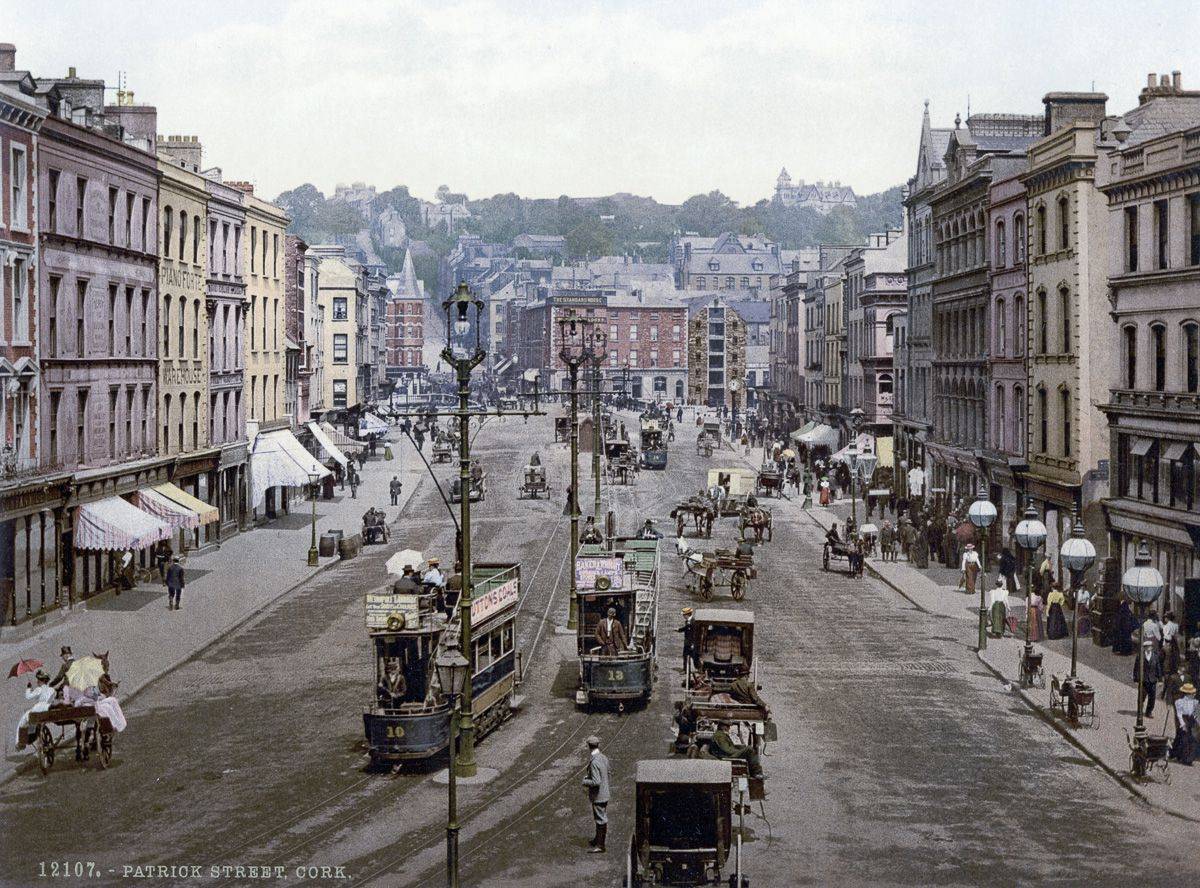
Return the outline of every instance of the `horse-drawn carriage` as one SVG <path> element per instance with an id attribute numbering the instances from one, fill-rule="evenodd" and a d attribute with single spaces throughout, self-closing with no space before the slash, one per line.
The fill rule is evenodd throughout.
<path id="1" fill-rule="evenodd" d="M 570 422 L 570 418 L 565 416 L 555 418 L 555 432 L 554 439 L 555 443 L 566 442 L 570 440 L 570 435 L 571 429 Z"/>
<path id="2" fill-rule="evenodd" d="M 543 494 L 549 499 L 551 489 L 546 477 L 545 468 L 541 463 L 539 455 L 535 453 L 531 459 L 530 463 L 525 466 L 522 482 L 519 487 L 518 498 L 528 497 L 536 499 Z"/>
<path id="3" fill-rule="evenodd" d="M 677 536 L 683 537 L 689 519 L 696 536 L 711 538 L 712 526 L 717 515 L 717 505 L 706 493 L 691 497 L 679 503 L 669 515 L 676 520 Z"/>
<path id="4" fill-rule="evenodd" d="M 479 462 L 473 459 L 471 463 L 468 493 L 469 502 L 484 501 L 486 493 L 486 476 Z M 449 494 L 449 500 L 454 503 L 461 502 L 462 496 L 461 479 L 457 476 L 452 479 Z"/>
<path id="5" fill-rule="evenodd" d="M 707 458 L 711 457 L 713 453 L 714 447 L 713 441 L 703 430 L 699 435 L 697 439 L 696 449 L 697 455 Z"/>
<path id="6" fill-rule="evenodd" d="M 629 448 L 619 455 L 606 461 L 605 466 L 606 475 L 610 484 L 619 484 L 623 485 L 632 483 L 641 469 L 637 455 Z"/>
<path id="7" fill-rule="evenodd" d="M 783 495 L 785 478 L 784 472 L 770 462 L 760 468 L 757 475 L 755 489 L 758 494 L 765 496 L 774 496 L 778 497 Z"/>
<path id="8" fill-rule="evenodd" d="M 441 430 L 435 430 L 432 449 L 432 461 L 435 463 L 446 463 L 452 461 L 453 457 L 453 445 L 449 434 Z"/>
<path id="9" fill-rule="evenodd" d="M 34 746 L 42 776 L 47 775 L 55 760 L 57 748 L 64 742 L 67 726 L 74 726 L 75 759 L 81 762 L 89 760 L 91 752 L 96 752 L 96 761 L 101 769 L 107 768 L 111 761 L 115 729 L 110 719 L 98 713 L 94 705 L 56 705 L 45 711 L 30 713 L 26 741 Z M 53 732 L 58 727 L 58 736 Z"/>
<path id="10" fill-rule="evenodd" d="M 712 552 L 689 552 L 683 556 L 686 571 L 693 578 L 688 584 L 688 591 L 705 601 L 711 600 L 716 589 L 728 587 L 732 598 L 736 601 L 742 600 L 749 589 L 750 582 L 756 575 L 752 555 L 742 555 L 734 551 L 719 549 Z"/>
<path id="11" fill-rule="evenodd" d="M 387 543 L 390 539 L 390 530 L 386 522 L 386 515 L 382 510 L 371 507 L 364 514 L 362 520 L 362 539 L 364 544 L 379 543 Z"/>
<path id="12" fill-rule="evenodd" d="M 741 510 L 739 518 L 739 534 L 742 539 L 747 539 L 747 529 L 754 534 L 754 542 L 759 543 L 772 540 L 772 512 L 754 502 L 748 502 Z"/>
<path id="13" fill-rule="evenodd" d="M 860 549 L 860 544 L 855 540 L 827 539 L 823 545 L 822 566 L 825 571 L 831 570 L 830 563 L 836 559 L 844 559 L 847 564 L 847 572 L 853 577 L 862 577 L 864 559 Z"/>
<path id="14" fill-rule="evenodd" d="M 718 499 L 720 517 L 739 516 L 749 496 L 754 495 L 758 475 L 754 470 L 742 467 L 715 468 L 708 472 L 707 482 L 710 493 L 716 495 Z"/>

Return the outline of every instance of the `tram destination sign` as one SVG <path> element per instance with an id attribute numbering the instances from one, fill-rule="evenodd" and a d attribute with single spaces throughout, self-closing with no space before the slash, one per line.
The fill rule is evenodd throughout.
<path id="1" fill-rule="evenodd" d="M 410 593 L 394 593 L 390 592 L 367 592 L 365 598 L 365 610 L 366 628 L 371 629 L 393 629 L 417 626 L 419 619 L 418 595 Z"/>
<path id="2" fill-rule="evenodd" d="M 513 578 L 482 593 L 477 593 L 472 601 L 471 612 L 471 621 L 474 626 L 508 606 L 517 602 L 519 595 L 519 578 Z"/>
<path id="3" fill-rule="evenodd" d="M 625 585 L 624 559 L 620 557 L 604 556 L 579 556 L 576 561 L 575 571 L 576 587 L 580 589 L 595 589 L 597 579 L 604 576 L 609 582 L 609 589 L 622 589 Z"/>

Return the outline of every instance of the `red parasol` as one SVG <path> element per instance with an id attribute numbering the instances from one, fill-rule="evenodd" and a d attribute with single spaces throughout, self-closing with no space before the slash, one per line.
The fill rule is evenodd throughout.
<path id="1" fill-rule="evenodd" d="M 959 542 L 963 544 L 976 542 L 976 527 L 968 521 L 961 521 L 955 529 L 954 533 Z"/>
<path id="2" fill-rule="evenodd" d="M 32 673 L 43 666 L 42 661 L 34 659 L 21 659 L 11 668 L 8 677 L 16 677 L 28 673 Z"/>

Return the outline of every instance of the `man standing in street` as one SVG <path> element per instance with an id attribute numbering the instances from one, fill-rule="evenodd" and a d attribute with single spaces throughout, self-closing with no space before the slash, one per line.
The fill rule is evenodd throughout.
<path id="1" fill-rule="evenodd" d="M 185 584 L 184 579 L 184 571 L 177 557 L 173 557 L 172 562 L 166 573 L 166 583 L 168 591 L 168 609 L 180 610 L 180 598 Z"/>
<path id="2" fill-rule="evenodd" d="M 392 506 L 398 505 L 398 499 L 402 491 L 402 483 L 398 480 L 398 476 L 394 475 L 389 485 L 389 488 Z"/>
<path id="3" fill-rule="evenodd" d="M 1141 679 L 1145 700 L 1145 717 L 1149 718 L 1153 715 L 1156 699 L 1156 685 L 1161 677 L 1161 660 L 1156 643 L 1152 639 L 1146 638 L 1143 642 L 1143 648 L 1139 655 L 1140 660 L 1135 662 L 1133 678 L 1135 682 Z M 1140 665 L 1142 674 L 1137 673 Z"/>
<path id="4" fill-rule="evenodd" d="M 356 498 L 359 481 L 359 477 L 357 472 L 351 464 L 348 470 L 349 477 L 348 480 L 351 488 L 352 498 Z"/>
<path id="5" fill-rule="evenodd" d="M 609 760 L 599 749 L 600 739 L 594 735 L 588 737 L 586 741 L 590 751 L 586 775 L 581 784 L 587 788 L 595 827 L 595 837 L 589 842 L 590 848 L 588 853 L 604 853 L 606 849 L 607 817 L 607 806 L 609 799 Z"/>

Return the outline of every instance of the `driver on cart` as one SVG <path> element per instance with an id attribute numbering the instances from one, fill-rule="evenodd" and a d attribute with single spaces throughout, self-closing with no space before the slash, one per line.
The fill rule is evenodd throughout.
<path id="1" fill-rule="evenodd" d="M 602 544 L 604 540 L 602 532 L 596 527 L 593 516 L 588 516 L 584 527 L 580 534 L 579 541 L 582 545 L 584 543 L 593 544 Z"/>
<path id="2" fill-rule="evenodd" d="M 644 540 L 656 540 L 662 538 L 662 534 L 655 529 L 652 519 L 647 518 L 644 524 L 639 531 L 637 535 L 637 539 Z"/>
<path id="3" fill-rule="evenodd" d="M 825 538 L 827 543 L 832 547 L 839 545 L 842 541 L 838 529 L 837 523 L 835 521 L 827 532 Z"/>
<path id="4" fill-rule="evenodd" d="M 525 469 L 525 473 L 526 483 L 530 485 L 540 483 L 544 478 L 544 469 L 541 464 L 540 454 L 535 451 Z"/>
<path id="5" fill-rule="evenodd" d="M 709 744 L 709 752 L 715 757 L 721 759 L 741 759 L 747 763 L 750 778 L 762 779 L 763 774 L 758 752 L 753 747 L 734 743 L 729 733 L 731 725 L 730 721 L 722 720 L 718 724 Z"/>

